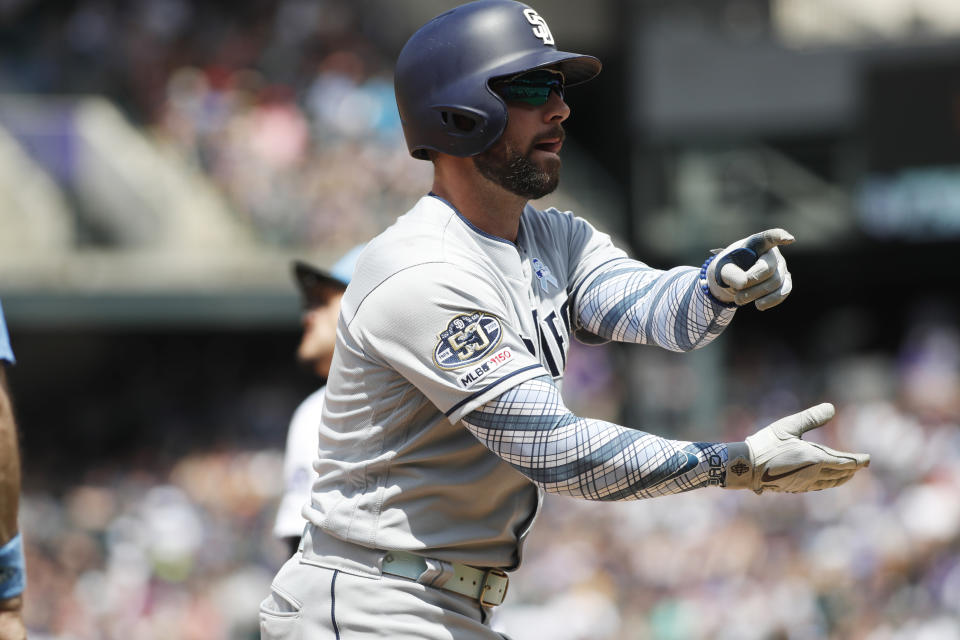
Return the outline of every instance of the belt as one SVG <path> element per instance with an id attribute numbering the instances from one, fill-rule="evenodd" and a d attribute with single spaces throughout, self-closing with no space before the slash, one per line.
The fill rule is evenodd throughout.
<path id="1" fill-rule="evenodd" d="M 509 579 L 506 573 L 498 569 L 481 569 L 457 563 L 446 563 L 453 566 L 453 575 L 444 583 L 436 586 L 474 599 L 482 606 L 492 607 L 502 603 L 506 595 Z M 385 573 L 416 580 L 428 569 L 427 561 L 421 556 L 406 551 L 388 551 L 382 562 L 382 569 Z"/>

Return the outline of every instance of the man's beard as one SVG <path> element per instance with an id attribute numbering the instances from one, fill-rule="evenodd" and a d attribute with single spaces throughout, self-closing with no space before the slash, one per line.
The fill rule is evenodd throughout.
<path id="1" fill-rule="evenodd" d="M 530 199 L 536 199 L 551 193 L 557 188 L 559 180 L 559 162 L 553 170 L 541 168 L 528 157 L 536 149 L 532 143 L 529 152 L 525 155 L 509 148 L 501 141 L 483 153 L 473 157 L 474 165 L 484 177 L 514 194 Z"/>

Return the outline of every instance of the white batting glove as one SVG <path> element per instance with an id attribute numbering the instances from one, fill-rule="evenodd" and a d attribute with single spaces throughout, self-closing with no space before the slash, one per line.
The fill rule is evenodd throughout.
<path id="1" fill-rule="evenodd" d="M 833 404 L 823 403 L 779 420 L 748 437 L 745 442 L 729 443 L 725 487 L 731 489 L 749 488 L 759 494 L 765 490 L 794 493 L 819 490 L 838 486 L 851 478 L 857 470 L 870 465 L 870 455 L 837 451 L 823 445 L 801 440 L 800 436 L 807 431 L 822 426 L 835 415 Z"/>
<path id="2" fill-rule="evenodd" d="M 778 247 L 794 242 L 794 237 L 787 231 L 777 228 L 754 234 L 719 251 L 709 264 L 704 275 L 711 294 L 722 302 L 739 306 L 754 302 L 758 310 L 764 310 L 780 304 L 792 291 L 792 279 Z"/>

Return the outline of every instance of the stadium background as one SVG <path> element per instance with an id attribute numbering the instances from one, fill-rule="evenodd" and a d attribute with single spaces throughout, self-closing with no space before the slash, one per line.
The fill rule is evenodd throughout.
<path id="1" fill-rule="evenodd" d="M 764 228 L 783 225 L 799 239 L 786 250 L 796 289 L 785 304 L 769 312 L 744 309 L 722 339 L 700 354 L 675 355 L 640 347 L 575 348 L 563 392 L 574 410 L 679 438 L 742 438 L 774 418 L 826 399 L 838 405 L 838 416 L 819 440 L 873 455 L 872 467 L 840 490 L 797 497 L 709 491 L 631 504 L 598 505 L 550 496 L 497 622 L 517 638 L 788 639 L 960 639 L 960 342 L 954 260 L 960 229 L 960 10 L 951 0 L 546 0 L 538 5 L 563 49 L 597 54 L 606 64 L 600 79 L 573 91 L 561 190 L 544 201 L 589 217 L 652 265 L 700 264 L 706 250 Z M 429 187 L 429 166 L 406 159 L 392 96 L 391 61 L 415 26 L 455 3 L 446 0 L 114 1 L 0 1 L 0 290 L 18 360 L 11 376 L 21 430 L 25 474 L 20 518 L 28 556 L 27 622 L 32 638 L 256 638 L 256 607 L 284 553 L 270 533 L 280 482 L 281 449 L 289 415 L 316 382 L 293 363 L 299 305 L 287 265 L 294 256 L 329 265 L 338 254 L 386 226 Z"/>

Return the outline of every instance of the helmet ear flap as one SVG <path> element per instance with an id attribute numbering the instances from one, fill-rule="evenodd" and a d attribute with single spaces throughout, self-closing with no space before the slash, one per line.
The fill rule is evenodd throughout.
<path id="1" fill-rule="evenodd" d="M 476 110 L 459 107 L 445 105 L 433 107 L 438 112 L 440 120 L 440 126 L 447 135 L 464 138 L 472 137 L 485 130 L 486 116 Z"/>
<path id="2" fill-rule="evenodd" d="M 476 127 L 477 123 L 473 118 L 456 113 L 444 111 L 441 114 L 441 118 L 446 126 L 452 121 L 454 128 L 464 133 L 469 133 Z"/>

